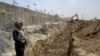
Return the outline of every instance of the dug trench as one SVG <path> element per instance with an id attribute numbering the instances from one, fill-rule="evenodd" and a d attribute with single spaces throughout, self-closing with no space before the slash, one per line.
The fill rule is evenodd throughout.
<path id="1" fill-rule="evenodd" d="M 58 25 L 53 24 L 49 25 L 49 27 L 48 28 L 52 29 L 52 32 L 48 32 L 46 35 L 46 38 L 42 40 L 38 40 L 34 46 L 32 48 L 32 52 L 34 55 L 35 56 L 99 56 L 100 54 L 99 55 L 100 51 L 100 21 L 96 20 L 98 21 L 87 21 L 81 20 L 73 23 L 67 22 L 66 22 L 63 24 L 56 24 Z M 32 55 L 28 55 L 26 56 L 30 56 Z M 47 31 L 45 32 L 49 31 L 48 29 Z M 44 29 L 46 29 L 45 27 Z"/>
<path id="2" fill-rule="evenodd" d="M 25 56 L 99 56 L 100 54 L 100 20 L 90 21 L 80 20 L 76 22 L 62 22 L 62 21 L 51 23 L 46 24 L 42 25 L 35 25 L 25 26 L 23 29 L 23 33 L 25 33 L 28 44 L 25 51 Z M 0 47 L 0 51 L 1 49 L 3 50 L 0 54 L 3 54 L 0 56 L 14 56 L 15 54 L 16 53 L 12 51 L 14 51 L 14 47 L 11 46 L 15 46 L 14 45 L 12 41 L 11 42 L 9 37 L 12 37 L 10 36 L 9 36 L 8 32 L 7 32 L 0 30 L 0 40 L 1 38 L 0 43 L 1 44 L 3 45 L 1 46 Z M 8 48 L 1 48 L 4 46 L 8 46 Z M 3 38 L 3 41 L 1 41 L 2 40 Z M 6 44 L 3 44 L 4 43 Z"/>

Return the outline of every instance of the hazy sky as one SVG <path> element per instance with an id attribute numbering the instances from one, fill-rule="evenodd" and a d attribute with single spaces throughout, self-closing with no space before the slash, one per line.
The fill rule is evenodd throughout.
<path id="1" fill-rule="evenodd" d="M 15 0 L 18 4 L 17 5 L 26 7 L 26 5 L 29 5 L 30 7 L 30 9 L 34 9 L 35 7 L 34 8 L 34 3 L 38 4 L 36 6 L 36 8 L 40 9 L 38 10 L 42 10 L 46 9 L 48 13 L 49 12 L 53 11 L 53 13 L 57 13 L 62 16 L 66 17 L 76 14 L 74 13 L 78 13 L 80 17 L 82 17 L 90 19 L 94 17 L 96 17 L 100 18 L 100 0 Z M 0 0 L 1 1 L 8 2 L 6 3 L 11 3 L 12 5 L 13 1 L 12 3 L 13 0 Z"/>

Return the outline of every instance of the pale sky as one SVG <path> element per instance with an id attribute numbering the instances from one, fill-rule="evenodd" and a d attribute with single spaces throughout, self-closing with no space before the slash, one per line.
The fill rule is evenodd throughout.
<path id="1" fill-rule="evenodd" d="M 77 13 L 79 14 L 80 18 L 84 17 L 86 19 L 93 19 L 95 17 L 100 18 L 100 0 L 15 0 L 18 4 L 16 5 L 26 7 L 28 5 L 31 7 L 29 8 L 33 10 L 35 7 L 34 8 L 34 3 L 38 4 L 36 6 L 37 9 L 42 10 L 46 9 L 48 13 L 49 12 L 53 11 L 53 13 L 56 13 L 60 15 L 61 16 L 68 17 L 73 15 Z M 1 1 L 6 2 L 12 4 L 13 2 L 13 0 L 0 0 Z"/>

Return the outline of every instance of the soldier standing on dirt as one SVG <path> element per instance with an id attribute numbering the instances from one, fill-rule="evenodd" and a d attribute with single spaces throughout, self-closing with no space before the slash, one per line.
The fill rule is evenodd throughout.
<path id="1" fill-rule="evenodd" d="M 16 56 L 24 56 L 24 53 L 26 42 L 25 36 L 24 38 L 21 32 L 21 29 L 23 25 L 23 23 L 21 22 L 15 22 L 15 31 L 14 29 L 12 35 L 13 33 L 13 38 L 15 42 L 15 46 Z"/>

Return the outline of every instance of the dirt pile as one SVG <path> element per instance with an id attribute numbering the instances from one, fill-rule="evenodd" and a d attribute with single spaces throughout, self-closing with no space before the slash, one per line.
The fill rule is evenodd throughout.
<path id="1" fill-rule="evenodd" d="M 59 28 L 59 31 L 52 34 L 46 39 L 44 40 L 39 40 L 35 46 L 33 48 L 34 56 L 99 56 L 100 54 L 99 55 L 100 51 L 100 22 L 99 20 L 95 21 L 97 20 L 93 21 L 87 21 L 82 20 L 78 21 L 74 23 L 66 23 L 63 28 Z"/>
<path id="2" fill-rule="evenodd" d="M 77 52 L 79 56 L 83 56 L 81 55 L 86 56 L 99 56 L 100 54 L 99 55 L 100 51 L 100 21 L 88 21 L 86 22 L 82 22 L 79 26 L 81 27 L 78 27 L 73 35 L 73 37 L 76 41 L 73 42 L 75 47 L 74 49 L 76 53 Z"/>
<path id="3" fill-rule="evenodd" d="M 14 42 L 12 40 L 11 35 L 7 32 L 0 30 L 0 56 L 14 56 L 15 55 L 14 48 Z"/>

